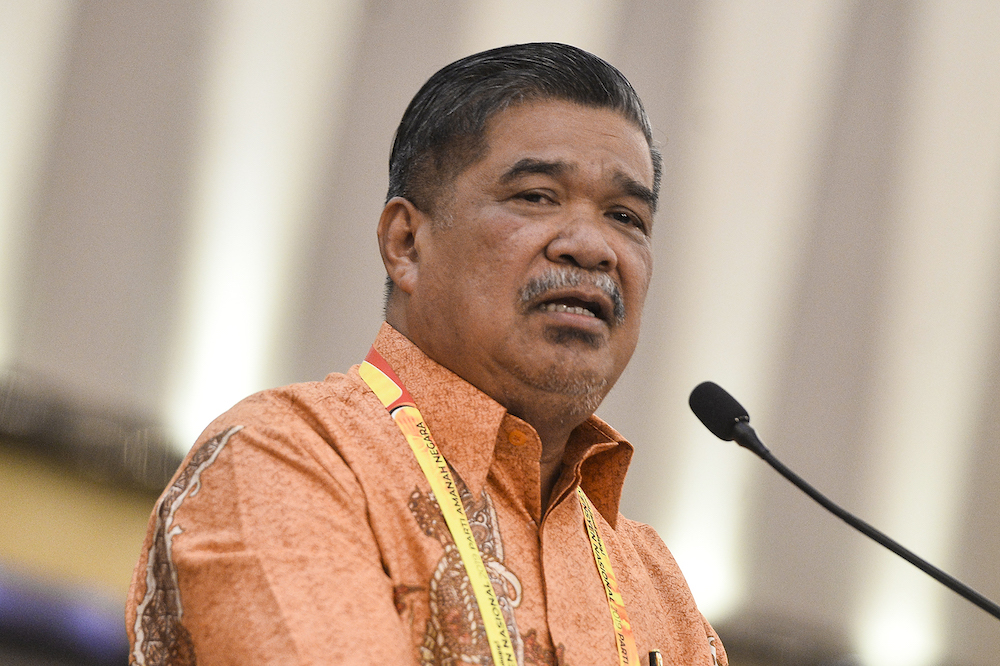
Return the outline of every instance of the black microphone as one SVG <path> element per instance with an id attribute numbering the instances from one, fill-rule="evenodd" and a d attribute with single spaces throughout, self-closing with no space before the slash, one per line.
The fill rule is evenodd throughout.
<path id="1" fill-rule="evenodd" d="M 749 414 L 731 395 L 718 385 L 711 382 L 703 382 L 694 389 L 689 398 L 689 405 L 696 416 L 713 434 L 726 441 L 734 440 L 760 457 L 779 473 L 836 516 L 926 573 L 939 582 L 1000 620 L 1000 606 L 958 580 L 921 558 L 866 522 L 859 519 L 830 500 L 783 464 L 764 446 L 749 423 Z"/>

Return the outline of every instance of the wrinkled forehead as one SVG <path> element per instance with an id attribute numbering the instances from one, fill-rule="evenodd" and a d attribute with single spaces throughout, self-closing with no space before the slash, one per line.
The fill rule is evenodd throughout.
<path id="1" fill-rule="evenodd" d="M 626 115 L 615 109 L 582 105 L 561 100 L 538 100 L 510 107 L 492 117 L 483 134 L 483 146 L 477 162 L 489 157 L 500 162 L 496 167 L 503 169 L 502 179 L 509 180 L 517 176 L 533 173 L 556 175 L 576 170 L 588 162 L 601 162 L 612 169 L 610 176 L 618 180 L 630 179 L 642 184 L 647 191 L 649 203 L 655 207 L 655 158 L 641 128 Z"/>

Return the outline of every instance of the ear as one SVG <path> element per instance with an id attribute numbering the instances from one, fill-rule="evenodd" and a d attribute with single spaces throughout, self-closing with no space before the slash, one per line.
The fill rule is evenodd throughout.
<path id="1" fill-rule="evenodd" d="M 425 214 L 415 207 L 413 203 L 402 197 L 393 197 L 386 204 L 380 217 L 377 232 L 380 251 L 387 273 L 399 289 L 410 295 L 415 288 L 419 266 L 419 257 L 416 240 L 418 229 L 429 220 Z"/>

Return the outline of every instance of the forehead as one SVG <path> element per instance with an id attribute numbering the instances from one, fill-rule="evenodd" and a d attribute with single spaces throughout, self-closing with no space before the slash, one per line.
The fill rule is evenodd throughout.
<path id="1" fill-rule="evenodd" d="M 641 129 L 632 121 L 613 109 L 597 108 L 559 100 L 546 100 L 524 103 L 499 112 L 490 119 L 485 130 L 486 153 L 482 161 L 499 170 L 525 158 L 564 163 L 569 169 L 599 172 L 605 177 L 631 179 L 649 187 L 653 187 L 654 173 L 650 148 Z"/>

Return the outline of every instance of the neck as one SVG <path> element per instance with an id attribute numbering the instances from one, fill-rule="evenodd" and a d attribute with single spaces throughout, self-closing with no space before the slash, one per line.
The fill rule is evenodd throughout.
<path id="1" fill-rule="evenodd" d="M 541 503 L 543 515 L 548 508 L 554 487 L 560 476 L 562 469 L 562 457 L 552 460 L 546 460 L 544 457 L 540 462 L 540 483 Z"/>
<path id="2" fill-rule="evenodd" d="M 398 287 L 389 300 L 386 309 L 386 321 L 400 333 L 408 338 L 428 356 L 465 379 L 504 406 L 509 413 L 521 419 L 533 427 L 540 438 L 542 449 L 540 460 L 540 484 L 543 509 L 547 508 L 551 492 L 559 478 L 565 449 L 572 431 L 590 416 L 603 399 L 606 389 L 599 392 L 576 395 L 557 392 L 532 385 L 521 380 L 511 381 L 498 380 L 498 375 L 487 375 L 479 380 L 458 368 L 450 366 L 445 359 L 436 357 L 433 351 L 433 346 L 412 337 Z"/>
<path id="3" fill-rule="evenodd" d="M 543 513 L 548 507 L 552 492 L 561 474 L 564 454 L 571 433 L 577 426 L 588 418 L 590 414 L 579 415 L 567 407 L 564 396 L 554 396 L 550 394 L 531 402 L 531 408 L 523 408 L 517 404 L 506 404 L 508 412 L 522 419 L 534 428 L 541 441 L 542 449 L 539 461 L 541 498 Z M 562 416 L 553 418 L 554 413 Z"/>

